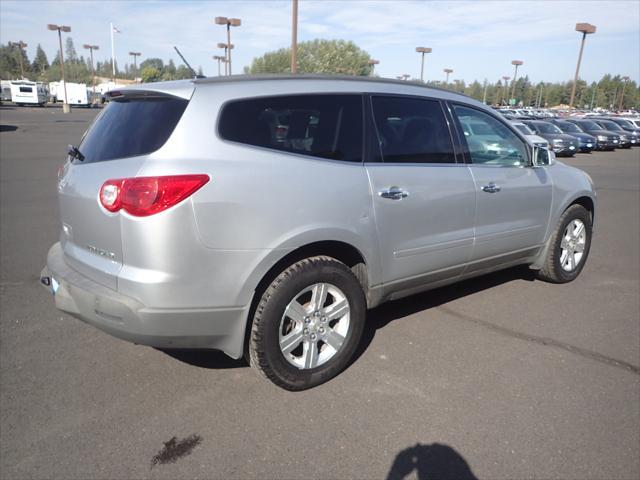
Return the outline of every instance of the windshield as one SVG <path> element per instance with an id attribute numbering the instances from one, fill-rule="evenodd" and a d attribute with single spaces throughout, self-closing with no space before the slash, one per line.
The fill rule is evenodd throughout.
<path id="1" fill-rule="evenodd" d="M 630 128 L 634 129 L 636 128 L 634 124 L 631 122 L 627 120 L 623 119 L 618 119 L 614 122 L 616 123 L 624 128 Z"/>
<path id="2" fill-rule="evenodd" d="M 557 124 L 562 131 L 564 132 L 583 133 L 583 132 L 581 128 L 575 124 L 568 122 L 563 122 L 558 124 Z"/>
<path id="3" fill-rule="evenodd" d="M 529 127 L 524 124 L 514 124 L 515 128 L 519 130 L 522 133 L 526 135 L 533 135 L 535 134 Z"/>
<path id="4" fill-rule="evenodd" d="M 619 131 L 624 130 L 618 124 L 612 121 L 611 121 L 604 120 L 599 122 L 602 126 L 608 130 L 617 131 Z"/>
<path id="5" fill-rule="evenodd" d="M 580 125 L 583 129 L 588 130 L 604 130 L 604 129 L 594 122 L 589 120 L 583 120 L 577 125 Z"/>
<path id="6" fill-rule="evenodd" d="M 554 125 L 550 123 L 542 122 L 534 124 L 538 130 L 543 133 L 554 134 L 561 134 L 562 132 L 559 128 Z"/>

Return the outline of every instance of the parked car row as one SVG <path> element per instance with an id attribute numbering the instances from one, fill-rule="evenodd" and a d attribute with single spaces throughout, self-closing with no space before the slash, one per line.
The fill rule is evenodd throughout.
<path id="1" fill-rule="evenodd" d="M 594 150 L 612 151 L 617 148 L 630 148 L 634 146 L 640 146 L 640 118 L 611 116 L 559 117 L 544 117 L 519 114 L 520 110 L 500 109 L 500 113 L 511 121 L 513 126 L 519 130 L 531 140 L 534 145 L 547 147 L 555 152 L 559 156 L 573 156 L 576 152 L 588 153 Z M 545 115 L 545 111 L 535 111 Z"/>

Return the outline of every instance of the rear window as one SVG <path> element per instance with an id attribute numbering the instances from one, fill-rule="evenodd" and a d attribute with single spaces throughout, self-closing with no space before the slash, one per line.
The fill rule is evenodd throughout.
<path id="1" fill-rule="evenodd" d="M 162 147 L 173 131 L 187 106 L 188 101 L 180 98 L 164 96 L 156 97 L 132 98 L 114 98 L 97 118 L 84 137 L 79 147 L 80 151 L 85 158 L 84 163 L 96 162 L 147 154 L 155 151 Z"/>
<path id="2" fill-rule="evenodd" d="M 291 95 L 265 98 L 257 98 L 230 102 L 224 107 L 219 120 L 219 134 L 223 139 L 250 145 L 311 156 L 351 162 L 362 162 L 363 133 L 362 126 L 362 100 L 360 95 Z"/>
<path id="3" fill-rule="evenodd" d="M 32 87 L 27 87 L 22 86 L 18 88 L 21 93 L 32 93 L 33 91 Z"/>

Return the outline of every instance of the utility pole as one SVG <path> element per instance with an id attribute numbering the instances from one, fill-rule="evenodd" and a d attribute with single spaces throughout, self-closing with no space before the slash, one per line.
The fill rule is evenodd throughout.
<path id="1" fill-rule="evenodd" d="M 518 60 L 514 60 L 510 63 L 515 67 L 514 75 L 512 83 L 512 91 L 511 98 L 514 99 L 514 103 L 515 101 L 515 92 L 517 76 L 518 67 L 522 65 L 524 61 Z"/>
<path id="2" fill-rule="evenodd" d="M 631 77 L 625 76 L 621 78 L 624 80 L 622 92 L 620 98 L 618 109 L 620 112 L 622 109 L 624 96 L 626 88 L 626 85 L 630 78 Z"/>
<path id="3" fill-rule="evenodd" d="M 416 52 L 421 53 L 421 72 L 420 79 L 423 84 L 424 82 L 424 63 L 425 55 L 426 53 L 430 53 L 432 52 L 432 48 L 424 47 L 416 47 Z"/>
<path id="4" fill-rule="evenodd" d="M 232 48 L 230 33 L 230 26 L 236 27 L 241 25 L 241 20 L 237 18 L 215 17 L 215 24 L 222 25 L 226 25 L 227 35 L 227 44 L 228 48 L 225 49 L 227 64 L 228 62 L 228 74 L 232 75 L 231 52 Z"/>
<path id="5" fill-rule="evenodd" d="M 483 98 L 482 100 L 483 104 L 486 104 L 486 100 L 488 84 L 487 80 L 485 77 L 484 84 L 483 94 Z"/>
<path id="6" fill-rule="evenodd" d="M 139 52 L 129 52 L 129 55 L 133 56 L 134 64 L 134 83 L 137 83 L 137 60 L 136 62 L 137 57 L 141 55 L 141 53 Z"/>
<path id="7" fill-rule="evenodd" d="M 61 32 L 69 33 L 72 29 L 68 26 L 52 24 L 48 24 L 47 28 L 52 31 L 57 31 L 59 35 L 60 57 L 61 71 L 62 75 L 62 79 L 64 90 L 63 113 L 70 113 L 70 107 L 68 103 L 67 89 L 66 86 L 64 67 L 64 62 L 62 45 L 61 36 Z"/>
<path id="8" fill-rule="evenodd" d="M 298 0 L 292 0 L 292 29 L 291 52 L 291 62 L 290 69 L 292 74 L 297 73 L 297 37 L 298 15 Z"/>
<path id="9" fill-rule="evenodd" d="M 95 72 L 94 67 L 93 50 L 98 50 L 100 46 L 94 45 L 84 44 L 82 48 L 89 49 L 90 53 L 91 68 L 92 74 L 92 81 L 93 97 L 92 101 L 95 101 Z"/>
<path id="10" fill-rule="evenodd" d="M 23 49 L 27 47 L 27 43 L 26 43 L 21 40 L 17 42 L 9 42 L 10 46 L 13 46 L 18 47 L 19 51 L 19 61 L 21 74 L 21 78 L 24 79 L 25 77 L 24 73 L 23 60 Z"/>
<path id="11" fill-rule="evenodd" d="M 569 108 L 572 108 L 575 97 L 576 88 L 579 75 L 579 71 L 585 43 L 586 37 L 588 34 L 592 34 L 596 32 L 596 26 L 588 23 L 577 23 L 575 29 L 577 31 L 582 33 L 582 38 L 580 50 L 576 69 L 569 104 Z"/>

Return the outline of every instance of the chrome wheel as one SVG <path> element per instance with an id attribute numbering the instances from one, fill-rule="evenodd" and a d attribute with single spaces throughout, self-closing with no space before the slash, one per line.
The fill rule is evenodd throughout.
<path id="1" fill-rule="evenodd" d="M 317 283 L 306 288 L 299 292 L 287 306 L 280 322 L 279 331 L 279 344 L 281 352 L 289 363 L 300 369 L 310 369 L 320 366 L 336 355 L 343 347 L 350 325 L 350 305 L 344 293 L 334 285 L 327 283 Z"/>
<path id="2" fill-rule="evenodd" d="M 584 255 L 585 246 L 587 237 L 585 225 L 580 219 L 575 219 L 566 226 L 560 245 L 561 252 L 560 259 L 560 264 L 563 270 L 570 272 L 574 271 L 580 263 Z"/>

